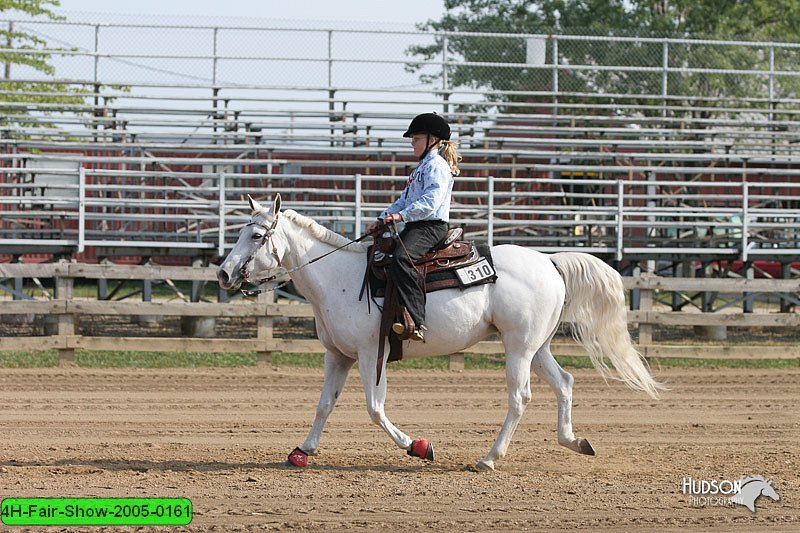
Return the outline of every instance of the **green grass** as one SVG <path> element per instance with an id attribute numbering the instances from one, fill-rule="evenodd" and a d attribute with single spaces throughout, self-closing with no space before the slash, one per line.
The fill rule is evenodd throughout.
<path id="1" fill-rule="evenodd" d="M 217 353 L 194 353 L 115 351 L 91 351 L 78 350 L 74 359 L 79 367 L 95 368 L 177 368 L 254 366 L 257 362 L 257 356 L 254 352 L 225 354 Z M 668 368 L 800 368 L 800 359 L 706 359 L 684 358 L 650 358 L 649 362 L 652 369 Z M 55 350 L 30 352 L 0 352 L 0 368 L 37 368 L 58 366 L 58 355 Z M 305 368 L 323 368 L 323 358 L 322 354 L 276 352 L 272 354 L 272 365 L 279 366 Z M 398 370 L 429 370 L 444 371 L 448 369 L 450 359 L 446 356 L 408 359 L 390 364 L 390 368 Z M 465 370 L 492 370 L 504 368 L 504 358 L 500 355 L 469 355 L 465 356 Z M 589 357 L 565 357 L 556 358 L 564 368 L 592 368 Z"/>
<path id="2" fill-rule="evenodd" d="M 796 368 L 800 367 L 800 359 L 705 359 L 683 358 L 650 358 L 648 360 L 652 369 L 656 369 L 660 367 L 671 368 L 748 368 L 752 369 L 769 368 Z"/>
<path id="3" fill-rule="evenodd" d="M 123 367 L 144 368 L 164 368 L 231 367 L 252 366 L 256 364 L 257 358 L 255 353 L 224 353 L 170 352 L 145 352 L 123 351 L 116 352 L 96 351 L 76 351 L 75 361 L 78 366 L 94 368 L 119 368 Z"/>
<path id="4" fill-rule="evenodd" d="M 22 352 L 11 351 L 9 352 L 0 352 L 0 367 L 5 368 L 40 368 L 58 366 L 58 353 L 53 349 L 48 351 Z"/>

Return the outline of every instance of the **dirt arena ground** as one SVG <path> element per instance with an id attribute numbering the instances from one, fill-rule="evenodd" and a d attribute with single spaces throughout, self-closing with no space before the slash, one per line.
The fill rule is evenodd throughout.
<path id="1" fill-rule="evenodd" d="M 169 531 L 354 530 L 410 531 L 424 528 L 452 531 L 653 530 L 800 530 L 800 370 L 663 369 L 655 373 L 673 389 L 655 402 L 616 383 L 605 384 L 592 370 L 576 370 L 574 417 L 577 435 L 588 438 L 599 454 L 595 457 L 580 456 L 558 446 L 555 440 L 556 409 L 553 394 L 541 382 L 534 382 L 534 396 L 507 456 L 493 473 L 476 473 L 469 468 L 488 451 L 505 415 L 505 386 L 502 372 L 391 371 L 387 415 L 412 437 L 426 437 L 436 445 L 437 462 L 428 464 L 407 456 L 368 420 L 359 378 L 354 371 L 323 436 L 321 452 L 304 471 L 285 466 L 286 454 L 303 440 L 311 422 L 322 379 L 321 370 L 262 367 L 188 370 L 0 369 L 0 497 L 188 497 L 193 501 L 194 521 L 186 528 L 162 528 Z M 745 474 L 758 474 L 772 480 L 781 501 L 759 498 L 755 514 L 744 507 L 693 506 L 681 490 L 682 479 L 736 479 Z"/>

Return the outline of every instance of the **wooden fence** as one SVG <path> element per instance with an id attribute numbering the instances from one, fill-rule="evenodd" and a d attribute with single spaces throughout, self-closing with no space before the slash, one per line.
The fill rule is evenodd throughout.
<path id="1" fill-rule="evenodd" d="M 215 267 L 122 266 L 103 264 L 62 263 L 45 264 L 0 264 L 0 280 L 26 278 L 54 280 L 55 298 L 47 300 L 0 300 L 0 315 L 42 315 L 54 317 L 55 325 L 52 335 L 20 337 L 0 337 L 0 351 L 57 349 L 62 360 L 73 360 L 75 349 L 148 351 L 257 352 L 260 360 L 267 360 L 273 351 L 319 353 L 325 350 L 316 338 L 298 339 L 278 338 L 273 335 L 273 321 L 278 317 L 313 318 L 311 305 L 297 303 L 277 304 L 271 302 L 271 294 L 260 295 L 257 301 L 215 302 L 111 301 L 72 298 L 75 279 L 98 280 L 124 280 L 216 281 Z M 653 326 L 717 326 L 797 328 L 800 324 L 800 314 L 789 312 L 752 312 L 732 311 L 709 313 L 672 311 L 654 305 L 654 297 L 659 291 L 714 292 L 729 294 L 779 293 L 795 295 L 800 292 L 800 279 L 768 280 L 764 279 L 668 278 L 646 275 L 624 278 L 626 290 L 639 290 L 639 309 L 628 313 L 628 322 L 638 328 L 639 349 L 647 357 L 760 358 L 800 358 L 800 345 L 764 345 L 752 346 L 716 344 L 684 345 L 653 343 Z M 258 317 L 255 338 L 123 337 L 102 337 L 77 334 L 76 324 L 80 316 L 136 316 L 147 315 L 207 318 L 230 317 Z M 502 353 L 502 344 L 497 341 L 482 341 L 465 352 L 485 354 Z M 586 355 L 581 346 L 571 342 L 554 342 L 554 352 L 560 355 Z M 463 353 L 451 354 L 451 368 L 463 367 Z"/>

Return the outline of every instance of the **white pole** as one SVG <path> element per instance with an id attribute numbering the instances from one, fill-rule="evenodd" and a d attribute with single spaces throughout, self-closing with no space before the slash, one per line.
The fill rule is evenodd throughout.
<path id="1" fill-rule="evenodd" d="M 487 243 L 490 247 L 493 246 L 494 216 L 494 177 L 491 175 L 487 177 L 488 198 L 487 200 L 488 204 L 487 209 Z"/>
<path id="2" fill-rule="evenodd" d="M 226 219 L 225 215 L 226 207 L 226 173 L 220 172 L 218 179 L 218 187 L 219 191 L 218 202 L 219 217 L 218 238 L 218 254 L 221 258 L 224 257 L 225 251 L 225 231 Z"/>
<path id="3" fill-rule="evenodd" d="M 85 170 L 82 166 L 79 169 L 79 201 L 78 210 L 79 214 L 78 227 L 78 242 L 77 253 L 82 253 L 85 248 L 85 181 L 86 177 Z"/>
<path id="4" fill-rule="evenodd" d="M 355 174 L 355 213 L 355 238 L 359 238 L 361 236 L 362 214 L 362 187 L 361 174 Z"/>
<path id="5" fill-rule="evenodd" d="M 617 182 L 617 200 L 618 204 L 617 209 L 617 236 L 616 257 L 617 261 L 622 261 L 623 245 L 623 223 L 624 211 L 623 213 L 624 205 L 624 182 L 620 178 Z"/>

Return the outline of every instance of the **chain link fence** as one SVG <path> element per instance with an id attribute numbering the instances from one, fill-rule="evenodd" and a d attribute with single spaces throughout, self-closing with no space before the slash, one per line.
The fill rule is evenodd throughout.
<path id="1" fill-rule="evenodd" d="M 800 45 L 788 43 L 760 43 L 574 35 L 520 35 L 496 33 L 440 33 L 409 31 L 354 30 L 275 27 L 194 26 L 6 21 L 1 22 L 46 40 L 50 50 L 42 52 L 56 68 L 55 78 L 113 85 L 196 85 L 226 87 L 260 86 L 364 88 L 377 90 L 410 89 L 440 93 L 484 92 L 489 100 L 532 102 L 538 92 L 565 98 L 582 94 L 612 98 L 630 95 L 639 97 L 762 100 L 767 103 L 797 97 Z M 28 67 L 13 65 L 11 73 L 14 79 L 48 79 L 52 77 Z M 15 50 L 13 41 L 3 54 L 25 55 L 25 50 Z"/>

